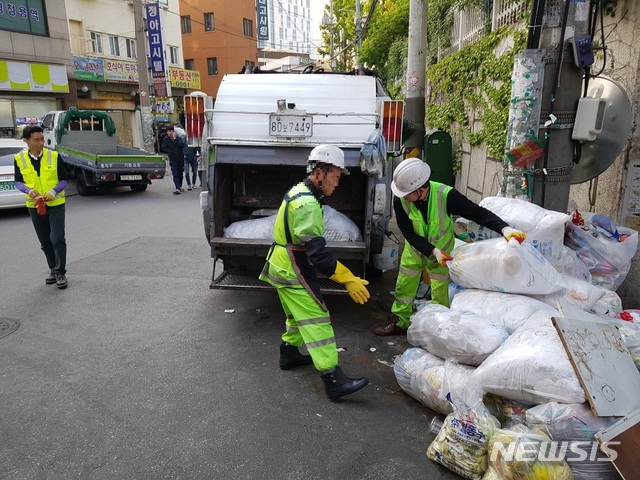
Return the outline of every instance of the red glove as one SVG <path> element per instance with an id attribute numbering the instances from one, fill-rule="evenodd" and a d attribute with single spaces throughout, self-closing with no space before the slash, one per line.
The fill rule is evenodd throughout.
<path id="1" fill-rule="evenodd" d="M 38 215 L 46 215 L 46 207 L 44 199 L 42 197 L 38 197 L 35 201 L 36 210 Z"/>
<path id="2" fill-rule="evenodd" d="M 447 267 L 446 261 L 450 261 L 454 258 L 445 252 L 437 248 L 434 248 L 433 253 L 433 254 L 440 265 Z"/>

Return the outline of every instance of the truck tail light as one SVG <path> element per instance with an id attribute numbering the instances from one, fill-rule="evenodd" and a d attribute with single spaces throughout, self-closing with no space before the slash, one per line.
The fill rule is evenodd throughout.
<path id="1" fill-rule="evenodd" d="M 97 180 L 100 181 L 115 181 L 116 177 L 115 174 L 111 173 L 104 173 L 102 174 L 98 174 L 97 176 Z"/>
<path id="2" fill-rule="evenodd" d="M 383 101 L 382 132 L 386 142 L 387 152 L 396 154 L 401 152 L 403 127 L 402 121 L 403 119 L 403 109 L 404 105 L 403 101 L 393 100 Z"/>
<path id="3" fill-rule="evenodd" d="M 147 174 L 147 178 L 150 180 L 157 179 L 162 179 L 164 176 L 165 175 L 161 172 L 152 172 Z"/>

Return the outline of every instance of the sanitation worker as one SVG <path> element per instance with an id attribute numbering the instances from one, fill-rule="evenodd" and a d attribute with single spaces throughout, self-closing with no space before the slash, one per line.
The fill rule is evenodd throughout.
<path id="1" fill-rule="evenodd" d="M 419 158 L 410 158 L 402 161 L 395 170 L 391 186 L 394 197 L 393 203 L 397 224 L 405 240 L 400 266 L 396 282 L 395 297 L 388 324 L 374 329 L 374 333 L 379 336 L 404 335 L 409 327 L 415 297 L 424 271 L 428 273 L 430 281 L 432 303 L 449 306 L 448 286 L 449 282 L 449 271 L 446 262 L 453 259 L 450 254 L 454 247 L 453 215 L 458 215 L 475 222 L 503 235 L 505 239 L 515 238 L 521 243 L 525 238 L 525 234 L 512 228 L 497 215 L 473 202 L 452 187 L 430 180 L 430 167 Z"/>
<path id="2" fill-rule="evenodd" d="M 56 284 L 58 289 L 66 289 L 68 284 L 66 276 L 66 261 L 67 247 L 65 237 L 65 189 L 68 183 L 68 178 L 62 161 L 59 157 L 57 152 L 44 148 L 44 137 L 43 128 L 39 126 L 26 126 L 23 131 L 23 138 L 28 148 L 18 153 L 14 157 L 15 182 L 16 188 L 24 193 L 27 207 L 42 250 L 45 255 L 50 272 L 44 282 L 49 285 Z"/>
<path id="3" fill-rule="evenodd" d="M 314 148 L 308 157 L 307 178 L 290 189 L 285 196 L 277 214 L 274 227 L 274 242 L 269 251 L 260 279 L 275 287 L 286 316 L 286 330 L 282 337 L 283 342 L 280 347 L 280 368 L 286 370 L 312 363 L 320 373 L 329 399 L 334 400 L 358 391 L 368 385 L 368 378 L 350 378 L 345 375 L 338 364 L 338 353 L 330 316 L 318 284 L 318 272 L 345 286 L 352 300 L 362 305 L 371 297 L 366 287 L 369 282 L 352 274 L 350 270 L 340 263 L 326 247 L 323 218 L 323 198 L 333 193 L 342 174 L 348 174 L 344 160 L 344 152 L 336 146 L 323 144 Z M 304 344 L 310 355 L 304 355 L 298 350 Z"/>

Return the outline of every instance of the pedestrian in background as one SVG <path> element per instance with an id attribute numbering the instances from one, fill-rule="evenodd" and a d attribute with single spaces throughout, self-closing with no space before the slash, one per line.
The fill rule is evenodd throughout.
<path id="1" fill-rule="evenodd" d="M 177 195 L 184 191 L 182 187 L 183 180 L 184 160 L 184 151 L 185 145 L 184 141 L 177 137 L 174 127 L 170 126 L 166 129 L 167 136 L 163 139 L 161 151 L 168 154 L 175 189 L 173 194 Z"/>
<path id="2" fill-rule="evenodd" d="M 44 134 L 41 126 L 28 126 L 24 128 L 22 136 L 28 148 L 14 156 L 15 184 L 17 189 L 25 194 L 26 205 L 43 252 L 44 252 L 50 273 L 45 279 L 45 283 L 49 285 L 56 284 L 59 289 L 65 289 L 68 285 L 66 274 L 66 258 L 67 248 L 65 236 L 65 189 L 68 183 L 68 179 L 63 162 L 59 160 L 58 152 L 44 148 Z"/>
<path id="3" fill-rule="evenodd" d="M 450 254 L 454 247 L 453 215 L 457 215 L 473 221 L 503 235 L 505 239 L 515 238 L 520 242 L 524 241 L 526 234 L 512 228 L 503 220 L 492 212 L 476 204 L 450 186 L 430 180 L 430 167 L 419 158 L 410 158 L 401 162 L 394 172 L 391 187 L 394 197 L 393 204 L 396 221 L 405 241 L 395 288 L 395 300 L 392 306 L 392 314 L 387 325 L 375 328 L 374 333 L 380 336 L 405 335 L 409 326 L 415 298 L 424 270 L 429 274 L 432 303 L 449 307 L 449 270 L 446 262 L 453 259 Z"/>
<path id="4" fill-rule="evenodd" d="M 345 167 L 343 150 L 333 145 L 319 145 L 312 150 L 308 158 L 308 177 L 287 192 L 277 214 L 274 227 L 274 242 L 269 251 L 260 279 L 275 287 L 286 316 L 286 330 L 282 337 L 283 342 L 280 347 L 280 368 L 285 370 L 312 363 L 321 374 L 328 397 L 332 400 L 354 393 L 368 385 L 367 378 L 350 378 L 345 375 L 338 364 L 338 353 L 329 312 L 325 304 L 318 281 L 318 272 L 343 285 L 355 303 L 364 304 L 369 298 L 369 293 L 365 286 L 368 282 L 356 276 L 336 259 L 326 246 L 323 217 L 323 196 L 330 196 L 338 185 L 340 176 L 348 173 Z M 304 344 L 308 350 L 310 357 L 301 353 L 298 349 Z"/>
<path id="5" fill-rule="evenodd" d="M 198 164 L 197 155 L 197 151 L 195 147 L 190 147 L 185 145 L 184 152 L 184 172 L 185 178 L 187 185 L 187 189 L 190 190 L 196 186 L 197 172 L 197 162 Z"/>

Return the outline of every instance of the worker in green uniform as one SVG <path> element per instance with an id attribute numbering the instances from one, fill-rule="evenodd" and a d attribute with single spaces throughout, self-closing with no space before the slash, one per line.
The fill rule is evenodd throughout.
<path id="1" fill-rule="evenodd" d="M 506 222 L 489 210 L 477 205 L 452 187 L 430 180 L 430 167 L 419 158 L 410 158 L 402 161 L 394 172 L 391 188 L 394 195 L 394 208 L 397 224 L 405 240 L 395 291 L 395 299 L 391 310 L 393 314 L 386 325 L 374 329 L 374 333 L 379 336 L 404 335 L 409 327 L 415 297 L 424 273 L 428 273 L 430 281 L 432 303 L 449 307 L 449 270 L 446 262 L 453 259 L 450 254 L 454 247 L 453 215 L 458 215 L 487 227 L 503 235 L 505 239 L 515 238 L 521 243 L 525 238 L 525 234 L 510 227 Z"/>
<path id="2" fill-rule="evenodd" d="M 284 370 L 312 363 L 321 374 L 328 397 L 333 400 L 355 392 L 368 385 L 368 378 L 347 378 L 338 364 L 338 352 L 329 313 L 319 288 L 318 272 L 345 286 L 350 296 L 356 303 L 363 304 L 369 299 L 370 295 L 366 287 L 367 281 L 353 275 L 351 271 L 338 261 L 326 247 L 323 218 L 323 197 L 330 196 L 338 185 L 341 174 L 348 174 L 344 160 L 344 152 L 336 146 L 323 144 L 314 148 L 308 157 L 307 178 L 290 189 L 285 196 L 277 214 L 274 226 L 274 242 L 269 251 L 260 279 L 275 287 L 286 316 L 286 331 L 282 336 L 283 342 L 280 347 L 280 367 Z M 310 355 L 304 355 L 298 350 L 304 343 Z"/>

